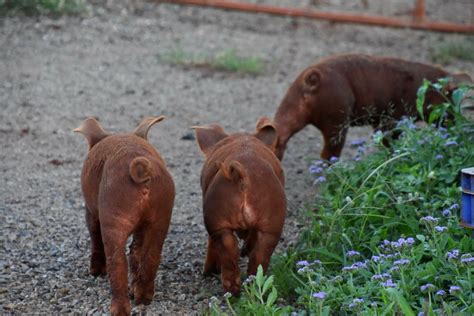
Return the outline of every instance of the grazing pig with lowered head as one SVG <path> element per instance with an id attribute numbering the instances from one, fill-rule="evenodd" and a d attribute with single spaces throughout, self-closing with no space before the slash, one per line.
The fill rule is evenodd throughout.
<path id="1" fill-rule="evenodd" d="M 274 120 L 277 128 L 279 139 L 276 152 L 278 157 L 282 159 L 287 143 L 292 136 L 307 125 L 312 124 L 322 132 L 324 140 L 324 147 L 321 153 L 321 158 L 328 160 L 332 157 L 340 156 L 349 126 L 371 125 L 375 128 L 385 131 L 392 129 L 397 121 L 404 116 L 420 117 L 416 107 L 416 100 L 418 88 L 422 85 L 424 79 L 434 81 L 446 77 L 452 77 L 454 85 L 449 88 L 453 89 L 456 83 L 472 80 L 467 74 L 452 74 L 438 67 L 394 58 L 387 58 L 356 54 L 330 57 L 304 70 L 291 85 L 277 111 Z M 445 101 L 440 94 L 434 91 L 429 91 L 426 96 L 425 111 L 429 111 L 428 105 Z"/>
<path id="2" fill-rule="evenodd" d="M 286 209 L 286 199 L 284 189 L 284 176 L 282 168 L 274 152 L 277 141 L 277 135 L 273 124 L 268 118 L 262 118 L 258 121 L 255 134 L 243 133 L 228 134 L 217 124 L 195 127 L 198 143 L 206 159 L 201 176 L 201 185 L 203 192 L 203 208 L 205 225 L 209 235 L 208 242 L 207 256 L 204 268 L 204 274 L 221 273 L 223 288 L 234 295 L 238 295 L 240 288 L 239 250 L 237 236 L 245 241 L 240 256 L 249 256 L 248 275 L 255 274 L 260 264 L 266 272 L 273 251 L 279 240 L 283 227 Z"/>
<path id="3" fill-rule="evenodd" d="M 165 118 L 162 116 L 145 118 L 132 134 L 120 134 L 112 135 L 105 132 L 94 118 L 88 118 L 75 131 L 83 134 L 89 142 L 89 152 L 82 169 L 81 182 L 86 208 L 86 220 L 91 240 L 91 251 L 90 272 L 93 276 L 108 274 L 112 290 L 112 298 L 110 310 L 112 315 L 130 315 L 131 307 L 128 292 L 128 269 L 125 249 L 128 237 L 133 233 L 133 241 L 130 247 L 129 260 L 132 280 L 131 293 L 137 304 L 150 304 L 153 298 L 155 276 L 159 265 L 163 243 L 167 234 L 171 216 L 175 193 L 174 183 L 163 160 L 153 146 L 148 143 L 147 136 L 150 127 Z"/>

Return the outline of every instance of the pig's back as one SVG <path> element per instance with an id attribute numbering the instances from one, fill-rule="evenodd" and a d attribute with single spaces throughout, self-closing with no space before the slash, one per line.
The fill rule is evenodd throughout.
<path id="1" fill-rule="evenodd" d="M 96 144 L 90 150 L 83 167 L 81 177 L 82 188 L 86 203 L 89 209 L 98 209 L 98 200 L 100 185 L 103 179 L 104 171 L 107 168 L 109 174 L 116 174 L 118 181 L 129 181 L 129 165 L 134 158 L 141 156 L 148 158 L 151 162 L 154 168 L 159 168 L 159 173 L 167 172 L 164 167 L 164 162 L 158 153 L 148 142 L 141 138 L 134 135 L 123 134 L 114 135 L 108 136 Z"/>
<path id="2" fill-rule="evenodd" d="M 331 72 L 335 71 L 342 75 L 349 84 L 355 99 L 355 103 L 352 110 L 353 119 L 360 117 L 367 117 L 371 115 L 379 115 L 386 112 L 389 106 L 393 106 L 394 116 L 411 115 L 416 114 L 414 106 L 418 89 L 422 84 L 424 79 L 435 81 L 440 78 L 446 77 L 450 74 L 442 69 L 434 66 L 395 58 L 390 58 L 376 57 L 365 55 L 343 55 L 333 58 L 329 58 L 321 63 L 320 66 L 323 72 Z"/>

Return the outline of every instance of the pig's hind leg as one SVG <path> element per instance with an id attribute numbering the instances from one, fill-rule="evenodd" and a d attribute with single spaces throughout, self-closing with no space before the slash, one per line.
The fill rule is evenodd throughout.
<path id="1" fill-rule="evenodd" d="M 115 212 L 101 212 L 101 230 L 107 262 L 107 269 L 112 291 L 112 299 L 110 309 L 111 315 L 129 315 L 131 310 L 130 300 L 128 294 L 128 265 L 125 252 L 125 248 L 128 236 L 132 233 L 134 227 L 122 224 L 124 223 L 113 216 L 102 216 L 104 214 L 110 214 Z"/>
<path id="2" fill-rule="evenodd" d="M 106 259 L 102 239 L 100 226 L 100 222 L 97 216 L 94 216 L 86 206 L 86 221 L 90 236 L 91 242 L 90 274 L 94 276 L 106 275 Z M 96 215 L 99 212 L 95 212 Z"/>
<path id="3" fill-rule="evenodd" d="M 203 274 L 205 276 L 209 276 L 213 274 L 219 274 L 221 270 L 220 268 L 219 255 L 218 245 L 209 235 L 208 239 L 208 243 L 206 259 L 204 267 Z"/>
<path id="4" fill-rule="evenodd" d="M 271 256 L 279 240 L 279 235 L 277 234 L 261 232 L 259 231 L 257 234 L 255 245 L 251 251 L 249 255 L 249 263 L 247 271 L 248 275 L 255 275 L 257 272 L 258 266 L 261 265 L 265 273 L 267 271 L 270 261 Z"/>
<path id="5" fill-rule="evenodd" d="M 136 274 L 136 281 L 135 281 L 132 289 L 136 304 L 143 304 L 147 305 L 152 302 L 155 290 L 155 278 L 160 262 L 162 249 L 167 232 L 159 229 L 160 222 L 155 224 L 151 224 L 144 227 L 141 232 L 143 240 L 139 249 L 138 270 Z"/>
<path id="6" fill-rule="evenodd" d="M 221 267 L 221 274 L 224 291 L 229 292 L 235 296 L 239 295 L 240 289 L 240 269 L 238 265 L 239 255 L 238 241 L 232 230 L 227 229 L 223 229 L 214 233 L 213 233 L 211 237 L 217 245 L 217 249 L 219 253 L 219 260 Z"/>

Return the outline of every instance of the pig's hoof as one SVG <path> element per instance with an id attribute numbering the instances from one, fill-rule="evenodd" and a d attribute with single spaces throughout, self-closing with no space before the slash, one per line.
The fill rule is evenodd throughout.
<path id="1" fill-rule="evenodd" d="M 139 286 L 135 284 L 132 288 L 132 296 L 134 299 L 136 305 L 141 305 L 139 304 L 148 305 L 152 302 L 154 295 L 154 291 L 153 289 L 149 290 L 145 290 Z"/>
<path id="2" fill-rule="evenodd" d="M 151 297 L 146 295 L 144 296 L 139 296 L 135 295 L 135 304 L 137 305 L 144 304 L 142 305 L 147 305 L 151 304 L 151 303 L 153 299 L 153 295 L 151 295 Z"/>
<path id="3" fill-rule="evenodd" d="M 104 265 L 91 265 L 89 272 L 89 274 L 95 277 L 99 276 L 103 276 L 107 275 L 106 266 Z"/>
<path id="4" fill-rule="evenodd" d="M 225 280 L 223 283 L 223 287 L 225 292 L 228 292 L 232 294 L 232 296 L 237 297 L 240 295 L 240 284 L 235 283 L 233 284 L 232 285 L 230 281 Z"/>
<path id="5" fill-rule="evenodd" d="M 114 300 L 113 298 L 112 301 L 110 308 L 110 312 L 112 316 L 126 316 L 130 315 L 131 311 L 131 305 L 128 299 Z"/>
<path id="6" fill-rule="evenodd" d="M 203 276 L 208 277 L 216 274 L 220 274 L 220 267 L 219 267 L 216 265 L 208 265 L 206 264 L 203 271 Z"/>

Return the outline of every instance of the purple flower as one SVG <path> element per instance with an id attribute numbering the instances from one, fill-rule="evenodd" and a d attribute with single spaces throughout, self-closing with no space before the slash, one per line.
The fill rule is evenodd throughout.
<path id="1" fill-rule="evenodd" d="M 460 260 L 461 263 L 467 265 L 471 265 L 474 261 L 474 257 L 470 257 L 472 256 L 469 254 L 465 255 L 463 255 Z"/>
<path id="2" fill-rule="evenodd" d="M 351 146 L 360 146 L 364 145 L 366 141 L 362 139 L 357 139 L 359 140 L 355 140 L 351 141 Z"/>
<path id="3" fill-rule="evenodd" d="M 447 227 L 443 226 L 435 226 L 435 230 L 438 232 L 443 232 L 447 230 Z"/>
<path id="4" fill-rule="evenodd" d="M 417 316 L 426 316 L 425 312 L 422 311 L 418 313 Z"/>
<path id="5" fill-rule="evenodd" d="M 376 281 L 385 281 L 391 278 L 391 275 L 387 273 L 382 273 L 384 274 L 376 274 L 371 277 L 371 280 Z"/>
<path id="6" fill-rule="evenodd" d="M 398 266 L 394 266 L 390 268 L 389 271 L 389 272 L 393 272 L 392 273 L 400 271 L 400 267 Z"/>
<path id="7" fill-rule="evenodd" d="M 361 159 L 360 155 L 358 154 L 354 156 L 353 160 L 356 161 L 360 161 Z"/>
<path id="8" fill-rule="evenodd" d="M 448 208 L 451 210 L 458 209 L 459 207 L 460 206 L 456 203 L 452 205 Z"/>
<path id="9" fill-rule="evenodd" d="M 459 256 L 459 251 L 458 249 L 454 249 L 454 250 L 450 252 L 448 251 L 446 255 L 448 259 L 453 260 L 457 259 Z"/>
<path id="10" fill-rule="evenodd" d="M 350 250 L 346 253 L 347 257 L 361 256 L 360 255 L 360 253 L 358 251 Z"/>
<path id="11" fill-rule="evenodd" d="M 310 263 L 306 260 L 301 260 L 303 261 L 298 261 L 296 264 L 299 266 L 308 266 L 309 264 Z"/>
<path id="12" fill-rule="evenodd" d="M 320 160 L 316 160 L 318 161 L 314 161 L 313 164 L 313 165 L 317 167 L 322 166 L 324 165 L 324 161 Z"/>
<path id="13" fill-rule="evenodd" d="M 327 294 L 325 292 L 321 291 L 322 292 L 316 292 L 312 294 L 312 297 L 316 298 L 320 300 L 324 300 Z"/>
<path id="14" fill-rule="evenodd" d="M 446 295 L 446 292 L 445 291 L 441 289 L 442 290 L 438 290 L 435 294 L 437 296 L 438 296 L 442 297 Z"/>
<path id="15" fill-rule="evenodd" d="M 342 271 L 353 271 L 357 270 L 361 268 L 366 268 L 367 266 L 368 265 L 364 262 L 356 262 L 349 266 L 343 267 Z"/>
<path id="16" fill-rule="evenodd" d="M 371 258 L 371 260 L 377 263 L 378 262 L 383 262 L 383 258 L 382 260 L 381 256 L 373 255 Z"/>
<path id="17" fill-rule="evenodd" d="M 408 265 L 410 262 L 410 260 L 406 259 L 399 259 L 401 260 L 397 260 L 392 263 L 396 266 L 401 266 Z"/>
<path id="18" fill-rule="evenodd" d="M 432 284 L 428 283 L 426 284 L 421 286 L 420 289 L 423 293 L 426 292 L 431 292 L 435 290 L 437 288 Z"/>
<path id="19" fill-rule="evenodd" d="M 443 210 L 442 215 L 446 217 L 452 216 L 451 215 L 451 211 L 448 209 L 444 209 L 446 210 Z"/>
<path id="20" fill-rule="evenodd" d="M 390 242 L 389 244 L 392 248 L 397 249 L 410 246 L 414 244 L 414 242 L 415 242 L 413 238 L 410 237 L 406 239 L 402 238 L 399 238 L 398 241 Z M 383 244 L 388 246 L 389 245 L 385 243 L 385 240 Z"/>
<path id="21" fill-rule="evenodd" d="M 316 166 L 312 165 L 314 166 L 310 166 L 309 171 L 310 173 L 314 173 L 318 174 L 322 173 L 324 169 L 322 167 Z"/>
<path id="22" fill-rule="evenodd" d="M 438 218 L 435 218 L 431 216 L 425 216 L 420 219 L 420 222 L 424 223 L 433 224 L 437 224 L 438 220 Z"/>
<path id="23" fill-rule="evenodd" d="M 448 130 L 444 127 L 442 126 L 439 126 L 438 129 L 439 131 L 444 132 Z"/>
<path id="24" fill-rule="evenodd" d="M 338 161 L 340 159 L 338 157 L 332 156 L 333 157 L 330 157 L 329 161 L 331 162 L 329 163 L 334 163 Z"/>
<path id="25" fill-rule="evenodd" d="M 359 298 L 355 298 L 351 304 L 349 304 L 349 309 L 354 309 L 358 308 L 364 303 L 364 299 Z"/>
<path id="26" fill-rule="evenodd" d="M 440 154 L 437 154 L 435 157 L 436 160 L 439 160 L 444 158 L 444 156 Z"/>
<path id="27" fill-rule="evenodd" d="M 317 260 L 315 260 L 311 263 L 314 265 L 321 265 L 322 264 L 321 261 L 316 259 Z"/>
<path id="28" fill-rule="evenodd" d="M 315 181 L 315 183 L 321 183 L 326 181 L 326 177 L 322 176 L 318 177 Z"/>
<path id="29" fill-rule="evenodd" d="M 447 141 L 444 145 L 445 147 L 458 145 L 458 143 L 454 140 L 450 141 Z"/>
<path id="30" fill-rule="evenodd" d="M 449 133 L 444 133 L 441 137 L 444 139 L 446 139 L 450 137 Z"/>
<path id="31" fill-rule="evenodd" d="M 396 283 L 393 283 L 392 279 L 388 279 L 387 281 L 381 283 L 381 284 L 383 287 L 387 287 L 391 288 L 396 287 Z"/>
<path id="32" fill-rule="evenodd" d="M 461 288 L 459 286 L 453 285 L 449 287 L 449 293 L 452 295 L 456 295 L 460 293 L 461 292 Z"/>

